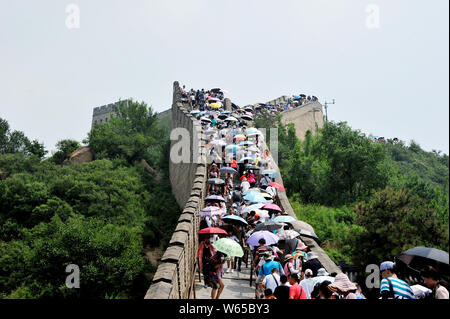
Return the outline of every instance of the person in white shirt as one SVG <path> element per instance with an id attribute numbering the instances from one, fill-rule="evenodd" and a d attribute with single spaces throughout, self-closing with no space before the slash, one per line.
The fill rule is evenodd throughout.
<path id="1" fill-rule="evenodd" d="M 241 189 L 242 193 L 244 193 L 249 190 L 250 186 L 250 183 L 246 180 L 248 179 L 244 177 L 241 184 Z"/>
<path id="2" fill-rule="evenodd" d="M 272 272 L 270 275 L 266 275 L 260 284 L 261 288 L 261 291 L 264 291 L 266 289 L 270 289 L 272 292 L 273 293 L 277 287 L 281 285 L 281 283 L 278 269 L 273 267 Z"/>
<path id="3" fill-rule="evenodd" d="M 311 294 L 314 288 L 314 283 L 310 280 L 313 276 L 313 273 L 311 269 L 307 269 L 304 274 L 304 279 L 300 281 L 300 286 L 304 289 L 308 299 L 311 299 Z"/>

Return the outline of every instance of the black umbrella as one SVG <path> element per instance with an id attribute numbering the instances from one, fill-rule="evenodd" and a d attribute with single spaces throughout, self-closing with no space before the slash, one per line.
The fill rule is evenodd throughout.
<path id="1" fill-rule="evenodd" d="M 253 119 L 251 116 L 247 115 L 242 115 L 241 118 L 242 119 L 249 121 L 252 121 Z"/>
<path id="2" fill-rule="evenodd" d="M 259 231 L 264 230 L 271 231 L 279 229 L 283 227 L 283 224 L 276 223 L 271 221 L 267 221 L 269 222 L 261 223 L 256 226 L 254 231 Z"/>
<path id="3" fill-rule="evenodd" d="M 303 229 L 297 229 L 293 229 L 299 233 L 301 237 L 305 237 L 315 239 L 317 241 L 319 239 L 317 235 L 313 232 L 311 232 L 307 230 Z"/>
<path id="4" fill-rule="evenodd" d="M 245 169 L 250 170 L 260 170 L 260 167 L 250 164 L 246 164 L 245 167 Z"/>
<path id="5" fill-rule="evenodd" d="M 217 178 L 207 179 L 207 184 L 217 185 L 221 185 L 225 184 L 225 181 L 221 179 Z"/>
<path id="6" fill-rule="evenodd" d="M 424 247 L 419 247 L 412 248 L 403 252 L 397 257 L 407 264 L 410 264 L 413 260 L 413 259 L 417 257 L 421 257 L 427 259 L 441 263 L 449 265 L 449 253 L 435 248 Z"/>

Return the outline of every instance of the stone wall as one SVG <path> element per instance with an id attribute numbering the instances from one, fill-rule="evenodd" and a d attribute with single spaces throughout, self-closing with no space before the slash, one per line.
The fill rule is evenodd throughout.
<path id="1" fill-rule="evenodd" d="M 324 124 L 323 116 L 323 112 L 322 105 L 317 101 L 315 102 L 311 102 L 293 109 L 282 112 L 282 122 L 286 125 L 292 123 L 295 125 L 296 135 L 300 140 L 304 140 L 306 132 L 310 130 L 314 135 L 317 134 L 318 129 L 322 128 Z"/>
<path id="2" fill-rule="evenodd" d="M 191 159 L 188 163 L 169 163 L 170 179 L 173 193 L 178 203 L 183 209 L 182 213 L 178 220 L 178 224 L 173 234 L 168 247 L 154 276 L 152 283 L 144 299 L 189 299 L 194 277 L 194 273 L 198 243 L 199 219 L 198 214 L 203 207 L 207 175 L 206 168 L 206 158 L 201 142 L 194 146 L 192 139 L 194 133 L 200 142 L 202 137 L 198 135 L 201 131 L 198 123 L 194 122 L 194 117 L 189 114 L 189 104 L 181 102 L 181 92 L 178 82 L 175 82 L 172 109 L 172 128 L 183 128 L 189 131 L 191 139 L 191 147 L 190 151 Z M 200 153 L 200 161 L 193 157 Z M 171 140 L 172 147 L 178 140 Z"/>

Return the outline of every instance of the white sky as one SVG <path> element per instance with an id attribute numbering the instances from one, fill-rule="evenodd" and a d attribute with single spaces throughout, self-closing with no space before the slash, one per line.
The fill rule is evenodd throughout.
<path id="1" fill-rule="evenodd" d="M 7 119 L 13 129 L 24 131 L 27 136 L 41 140 L 51 151 L 59 139 L 70 138 L 81 141 L 90 129 L 93 108 L 129 97 L 146 102 L 158 111 L 169 109 L 172 98 L 172 85 L 175 80 L 194 88 L 222 87 L 230 92 L 229 97 L 240 105 L 270 100 L 281 95 L 302 93 L 317 95 L 321 101 L 335 99 L 338 104 L 329 107 L 329 119 L 347 121 L 352 127 L 378 136 L 395 137 L 408 141 L 414 139 L 426 150 L 437 149 L 449 153 L 449 67 L 448 0 L 417 1 L 411 0 L 278 0 L 114 0 L 38 0 L 0 0 L 0 117 Z M 80 9 L 80 29 L 66 28 L 66 5 L 76 3 Z M 366 26 L 368 4 L 379 5 L 380 29 L 371 29 Z"/>

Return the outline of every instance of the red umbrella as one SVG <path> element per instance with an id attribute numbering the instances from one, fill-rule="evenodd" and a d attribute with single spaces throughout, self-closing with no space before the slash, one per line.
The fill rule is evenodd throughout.
<path id="1" fill-rule="evenodd" d="M 277 211 L 282 212 L 281 208 L 277 205 L 275 204 L 267 204 L 263 206 L 262 209 L 269 210 L 273 210 Z"/>
<path id="2" fill-rule="evenodd" d="M 224 230 L 220 228 L 215 227 L 211 227 L 209 228 L 205 228 L 199 231 L 198 234 L 222 234 L 227 235 L 227 232 Z"/>
<path id="3" fill-rule="evenodd" d="M 270 182 L 268 185 L 273 187 L 282 191 L 286 191 L 284 187 L 282 187 L 284 186 L 280 184 L 275 182 Z"/>

